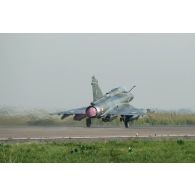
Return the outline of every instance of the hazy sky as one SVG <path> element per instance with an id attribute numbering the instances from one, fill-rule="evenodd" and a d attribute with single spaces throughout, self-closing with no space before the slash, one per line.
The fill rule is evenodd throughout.
<path id="1" fill-rule="evenodd" d="M 96 76 L 104 93 L 114 87 L 123 86 L 130 89 L 133 85 L 138 85 L 134 92 L 135 98 L 132 102 L 132 105 L 142 108 L 152 108 L 169 109 L 190 108 L 195 110 L 195 34 L 0 34 L 0 106 L 5 105 L 21 107 L 26 109 L 31 108 L 58 109 L 86 106 L 92 101 L 92 92 L 90 83 L 92 74 Z"/>

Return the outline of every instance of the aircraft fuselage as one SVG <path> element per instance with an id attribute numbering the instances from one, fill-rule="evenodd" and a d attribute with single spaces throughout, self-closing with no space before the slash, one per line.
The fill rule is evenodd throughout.
<path id="1" fill-rule="evenodd" d="M 86 116 L 89 118 L 102 118 L 106 116 L 108 112 L 114 108 L 116 108 L 122 104 L 128 103 L 133 100 L 134 96 L 129 92 L 128 92 L 121 88 L 117 88 L 109 92 L 101 98 L 99 100 L 92 102 L 90 106 L 86 108 Z"/>

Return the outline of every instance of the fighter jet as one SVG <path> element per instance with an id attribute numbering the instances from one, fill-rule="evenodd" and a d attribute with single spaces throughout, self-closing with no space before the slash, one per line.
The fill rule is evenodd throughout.
<path id="1" fill-rule="evenodd" d="M 103 95 L 98 83 L 98 80 L 93 75 L 91 85 L 92 85 L 93 97 L 93 102 L 91 102 L 89 106 L 80 108 L 73 109 L 57 113 L 55 114 L 61 115 L 61 119 L 63 119 L 71 115 L 74 115 L 73 119 L 79 121 L 85 118 L 86 118 L 86 127 L 90 127 L 92 123 L 92 119 L 95 118 L 100 119 L 104 122 L 109 122 L 119 117 L 121 122 L 124 122 L 125 127 L 128 128 L 129 126 L 129 122 L 135 120 L 136 120 L 141 116 L 145 115 L 146 111 L 143 109 L 134 108 L 133 106 L 129 104 L 133 99 L 134 97 L 132 93 L 130 92 L 136 87 L 134 86 L 129 90 L 125 90 L 125 89 L 121 87 L 115 88 Z"/>

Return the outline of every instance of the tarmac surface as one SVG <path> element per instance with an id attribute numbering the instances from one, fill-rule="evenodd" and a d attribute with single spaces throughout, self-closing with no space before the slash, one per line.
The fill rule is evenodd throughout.
<path id="1" fill-rule="evenodd" d="M 123 128 L 95 128 L 73 127 L 39 127 L 35 126 L 17 127 L 0 127 L 0 142 L 12 142 L 29 141 L 33 141 L 33 140 L 37 141 L 58 140 L 81 140 L 106 139 L 151 139 L 174 138 L 180 138 L 195 139 L 195 126 L 162 126 L 140 127 L 130 127 L 129 129 Z"/>

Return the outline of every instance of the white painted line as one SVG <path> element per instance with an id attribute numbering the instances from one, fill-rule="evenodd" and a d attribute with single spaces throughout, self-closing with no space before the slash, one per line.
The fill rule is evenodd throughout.
<path id="1" fill-rule="evenodd" d="M 116 138 L 120 139 L 125 138 L 158 138 L 178 137 L 186 137 L 190 138 L 191 137 L 195 137 L 195 135 L 180 135 L 172 134 L 168 135 L 164 134 L 162 135 L 154 135 L 144 136 L 140 135 L 126 136 L 75 136 L 55 137 L 30 137 L 30 138 L 25 137 L 21 137 L 15 138 L 17 137 L 4 138 L 0 138 L 0 141 L 12 141 L 33 140 L 56 140 L 63 139 L 61 140 L 72 139 L 110 139 Z"/>

